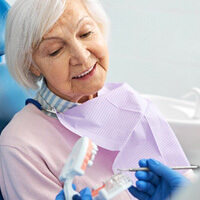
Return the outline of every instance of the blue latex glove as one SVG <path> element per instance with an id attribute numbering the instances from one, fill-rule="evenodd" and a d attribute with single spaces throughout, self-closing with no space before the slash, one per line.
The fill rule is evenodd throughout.
<path id="1" fill-rule="evenodd" d="M 84 189 L 80 191 L 80 197 L 79 195 L 75 195 L 73 196 L 73 200 L 92 200 L 91 190 L 87 187 L 85 188 Z M 55 200 L 65 200 L 64 192 L 62 189 L 61 192 L 57 195 Z M 76 190 L 76 186 L 74 184 L 72 185 L 74 190 Z"/>
<path id="2" fill-rule="evenodd" d="M 87 187 L 85 188 L 84 189 L 80 191 L 80 196 L 76 195 L 73 196 L 73 200 L 92 200 L 91 190 Z"/>
<path id="3" fill-rule="evenodd" d="M 164 200 L 171 196 L 172 193 L 176 190 L 183 185 L 187 185 L 190 181 L 187 179 L 182 175 L 178 172 L 173 170 L 159 162 L 153 159 L 143 159 L 139 161 L 140 168 L 141 167 L 148 167 L 150 171 L 147 172 L 143 171 L 139 171 L 135 173 L 135 175 L 138 180 L 136 183 L 136 187 L 132 186 L 129 188 L 129 192 L 134 196 L 140 200 Z"/>
<path id="4" fill-rule="evenodd" d="M 65 200 L 64 191 L 62 189 L 58 195 L 57 195 L 55 200 Z"/>

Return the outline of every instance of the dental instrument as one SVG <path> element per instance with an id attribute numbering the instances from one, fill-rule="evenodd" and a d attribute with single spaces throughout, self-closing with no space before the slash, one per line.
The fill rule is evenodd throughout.
<path id="1" fill-rule="evenodd" d="M 193 166 L 178 166 L 172 167 L 170 168 L 174 170 L 178 170 L 193 169 L 200 169 L 200 166 L 195 165 Z M 118 169 L 116 170 L 123 171 L 135 172 L 138 171 L 149 171 L 149 168 L 145 167 L 139 167 L 141 168 L 137 168 L 123 169 Z"/>

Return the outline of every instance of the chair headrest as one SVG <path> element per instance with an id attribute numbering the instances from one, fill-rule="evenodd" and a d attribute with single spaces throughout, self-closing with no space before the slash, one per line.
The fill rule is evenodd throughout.
<path id="1" fill-rule="evenodd" d="M 0 55 L 1 57 L 4 53 L 5 45 L 4 46 L 5 40 L 5 31 L 6 17 L 10 7 L 8 3 L 4 0 L 0 0 Z"/>

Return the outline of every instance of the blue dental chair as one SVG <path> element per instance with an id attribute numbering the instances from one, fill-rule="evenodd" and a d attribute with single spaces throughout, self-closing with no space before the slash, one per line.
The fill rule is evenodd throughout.
<path id="1" fill-rule="evenodd" d="M 5 24 L 6 14 L 8 11 L 10 6 L 3 0 L 0 0 L 0 63 L 2 58 L 1 57 L 4 53 L 4 40 Z M 3 102 L 1 97 L 3 94 L 1 88 L 1 86 L 3 82 L 2 78 L 3 76 L 2 71 L 3 67 L 1 66 L 1 62 L 0 64 L 0 105 Z M 1 131 L 6 124 L 6 120 L 2 119 L 1 118 L 0 116 L 0 134 L 1 132 Z M 3 198 L 0 190 L 0 200 L 3 200 Z M 0 110 L 0 115 L 4 114 L 3 113 L 2 107 Z"/>
<path id="2" fill-rule="evenodd" d="M 17 85 L 17 84 L 14 80 L 10 75 L 7 69 L 6 63 L 3 63 L 3 58 L 2 60 L 4 53 L 5 31 L 6 15 L 10 7 L 8 3 L 4 0 L 0 0 L 0 134 L 6 125 L 7 125 L 14 115 L 17 112 L 23 108 L 25 104 L 25 101 L 30 95 Z M 3 199 L 2 195 L 0 190 L 0 200 L 4 200 Z"/>
<path id="3" fill-rule="evenodd" d="M 5 62 L 3 62 L 4 49 L 5 35 L 5 31 L 6 15 L 10 7 L 8 3 L 4 0 L 0 0 L 0 134 L 6 125 L 7 125 L 14 115 L 16 113 L 23 108 L 25 104 L 25 100 L 30 96 L 30 94 L 18 86 L 18 85 L 9 73 Z"/>

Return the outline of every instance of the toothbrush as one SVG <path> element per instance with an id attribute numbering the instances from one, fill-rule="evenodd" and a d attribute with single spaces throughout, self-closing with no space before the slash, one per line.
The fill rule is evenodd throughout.
<path id="1" fill-rule="evenodd" d="M 73 180 L 75 176 L 80 176 L 84 175 L 87 166 L 91 166 L 93 165 L 93 161 L 97 153 L 98 149 L 97 145 L 93 143 L 90 139 L 86 137 L 82 137 L 77 141 L 72 150 L 66 161 L 64 166 L 59 177 L 60 181 L 65 183 L 64 184 L 64 189 L 65 199 L 70 200 L 72 199 L 74 195 L 80 195 L 79 193 L 75 191 L 72 187 Z"/>

